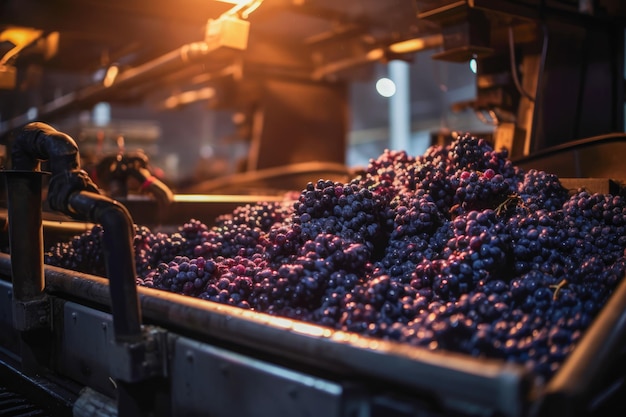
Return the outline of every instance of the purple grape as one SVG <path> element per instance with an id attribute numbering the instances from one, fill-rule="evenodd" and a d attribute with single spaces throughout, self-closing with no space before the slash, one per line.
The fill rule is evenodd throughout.
<path id="1" fill-rule="evenodd" d="M 465 133 L 446 146 L 431 146 L 422 156 L 414 157 L 403 151 L 386 150 L 351 181 L 344 183 L 322 179 L 308 183 L 293 201 L 250 204 L 218 217 L 210 227 L 192 218 L 173 233 L 154 232 L 136 225 L 134 241 L 138 285 L 309 322 L 370 337 L 397 341 L 424 349 L 452 351 L 478 357 L 489 357 L 522 364 L 548 381 L 579 342 L 626 273 L 626 204 L 623 197 L 577 190 L 570 195 L 556 176 L 536 169 L 525 172 L 512 164 L 505 151 L 494 150 L 486 140 Z M 52 247 L 45 253 L 45 263 L 104 276 L 100 226 Z"/>

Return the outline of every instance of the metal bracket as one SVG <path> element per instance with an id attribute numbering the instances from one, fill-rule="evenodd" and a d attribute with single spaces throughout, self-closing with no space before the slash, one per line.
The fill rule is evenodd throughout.
<path id="1" fill-rule="evenodd" d="M 13 300 L 12 306 L 13 318 L 13 323 L 16 329 L 20 331 L 27 331 L 48 328 L 51 322 L 51 311 L 50 302 L 47 296 L 44 294 L 39 298 L 27 301 Z"/>
<path id="2" fill-rule="evenodd" d="M 114 342 L 109 353 L 109 369 L 112 377 L 129 383 L 142 381 L 152 377 L 165 377 L 167 374 L 167 332 L 161 329 L 148 327 L 143 329 L 144 334 L 142 340 L 138 342 Z"/>

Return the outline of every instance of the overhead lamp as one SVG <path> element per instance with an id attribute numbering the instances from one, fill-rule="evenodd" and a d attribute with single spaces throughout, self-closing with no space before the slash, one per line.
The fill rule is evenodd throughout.
<path id="1" fill-rule="evenodd" d="M 233 4 L 235 6 L 223 14 L 228 14 L 232 15 L 237 14 L 241 16 L 242 18 L 247 19 L 251 13 L 259 7 L 264 0 L 218 0 L 225 3 Z"/>
<path id="2" fill-rule="evenodd" d="M 7 41 L 16 46 L 7 52 L 2 58 L 2 62 L 6 62 L 9 58 L 6 56 L 12 56 L 17 52 L 33 42 L 40 37 L 43 31 L 25 27 L 10 27 L 0 32 L 0 42 L 4 42 Z"/>
<path id="3" fill-rule="evenodd" d="M 16 81 L 16 70 L 14 66 L 10 65 L 10 61 L 17 56 L 19 52 L 39 38 L 43 31 L 22 27 L 10 27 L 0 32 L 0 42 L 8 42 L 15 45 L 0 58 L 0 89 L 11 89 L 15 87 Z"/>
<path id="4" fill-rule="evenodd" d="M 207 22 L 205 39 L 206 43 L 212 46 L 224 46 L 235 49 L 241 50 L 245 50 L 247 46 L 250 22 L 246 20 L 250 15 L 254 11 L 262 4 L 263 0 L 219 0 L 235 5 L 216 19 L 211 19 Z"/>
<path id="5" fill-rule="evenodd" d="M 475 57 L 470 59 L 469 64 L 470 69 L 472 72 L 472 73 L 476 74 L 478 69 L 478 63 L 476 58 Z"/>
<path id="6" fill-rule="evenodd" d="M 195 90 L 192 90 L 183 92 L 170 96 L 164 100 L 163 105 L 164 108 L 169 110 L 178 108 L 187 105 L 191 104 L 198 101 L 205 100 L 209 100 L 215 97 L 216 93 L 214 88 L 209 87 L 206 87 Z"/>
<path id="7" fill-rule="evenodd" d="M 215 48 L 224 46 L 238 50 L 245 50 L 247 47 L 250 22 L 241 19 L 236 16 L 223 15 L 216 19 L 211 19 L 207 22 L 205 40 L 207 44 Z"/>
<path id="8" fill-rule="evenodd" d="M 443 36 L 440 34 L 422 37 L 410 39 L 392 44 L 389 46 L 389 50 L 394 53 L 401 54 L 409 53 L 437 47 L 443 44 Z"/>
<path id="9" fill-rule="evenodd" d="M 103 85 L 106 87 L 111 87 L 113 84 L 119 73 L 119 67 L 116 65 L 111 65 L 106 71 L 105 75 L 103 79 Z"/>

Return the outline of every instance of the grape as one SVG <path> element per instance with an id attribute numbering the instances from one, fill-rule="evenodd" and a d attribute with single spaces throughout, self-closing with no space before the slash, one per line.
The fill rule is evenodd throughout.
<path id="1" fill-rule="evenodd" d="M 292 205 L 287 202 L 260 202 L 256 204 L 249 204 L 235 208 L 232 214 L 219 216 L 214 223 L 223 226 L 228 223 L 239 225 L 245 225 L 251 228 L 258 228 L 267 233 L 275 224 L 281 224 L 289 219 L 294 210 Z"/>
<path id="2" fill-rule="evenodd" d="M 525 173 L 522 181 L 518 184 L 517 191 L 522 202 L 522 207 L 526 209 L 526 212 L 533 212 L 540 209 L 544 209 L 550 212 L 560 209 L 568 199 L 568 191 L 561 184 L 557 176 L 541 171 L 531 169 Z"/>
<path id="3" fill-rule="evenodd" d="M 102 237 L 104 231 L 100 225 L 95 225 L 89 230 L 72 238 L 66 242 L 58 242 L 48 251 L 44 253 L 44 262 L 51 265 L 100 276 L 106 276 L 105 264 L 104 261 Z"/>
<path id="4" fill-rule="evenodd" d="M 422 156 L 412 157 L 404 151 L 385 150 L 378 158 L 372 159 L 362 173 L 346 183 L 322 179 L 310 182 L 290 201 L 244 205 L 216 219 L 212 227 L 192 218 L 173 233 L 153 232 L 142 226 L 135 226 L 134 251 L 138 285 L 308 322 L 335 329 L 416 346 L 422 349 L 450 351 L 522 364 L 547 382 L 575 347 L 626 273 L 626 202 L 622 196 L 564 189 L 556 175 L 532 169 L 525 172 L 511 163 L 505 151 L 495 151 L 487 141 L 465 133 L 446 146 L 431 146 Z M 45 253 L 45 263 L 104 276 L 101 226 L 52 247 Z"/>
<path id="5" fill-rule="evenodd" d="M 497 208 L 506 202 L 509 197 L 515 193 L 517 187 L 514 179 L 510 178 L 506 178 L 501 174 L 496 174 L 493 169 L 489 168 L 485 172 L 464 170 L 456 173 L 455 176 L 458 177 L 458 183 L 453 200 L 453 205 L 450 212 L 454 216 L 476 210 L 489 209 Z"/>

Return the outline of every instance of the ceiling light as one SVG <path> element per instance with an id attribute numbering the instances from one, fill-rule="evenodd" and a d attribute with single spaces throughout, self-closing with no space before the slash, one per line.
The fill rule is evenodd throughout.
<path id="1" fill-rule="evenodd" d="M 469 62 L 469 66 L 471 71 L 475 74 L 477 73 L 477 62 L 476 58 L 472 58 Z"/>
<path id="2" fill-rule="evenodd" d="M 242 19 L 247 19 L 251 13 L 259 7 L 264 0 L 218 0 L 223 2 L 233 4 L 233 6 L 231 9 L 224 13 L 224 15 L 239 15 Z"/>
<path id="3" fill-rule="evenodd" d="M 6 64 L 23 49 L 41 36 L 42 31 L 23 27 L 10 27 L 0 32 L 0 42 L 10 42 L 15 46 L 6 52 L 3 56 L 0 57 L 0 65 Z"/>
<path id="4" fill-rule="evenodd" d="M 116 78 L 119 73 L 119 67 L 116 65 L 111 65 L 107 70 L 105 75 L 103 79 L 103 85 L 106 87 L 111 87 L 113 84 Z"/>
<path id="5" fill-rule="evenodd" d="M 419 51 L 430 48 L 434 48 L 442 45 L 443 41 L 443 37 L 440 33 L 436 35 L 432 35 L 419 38 L 415 38 L 395 43 L 389 46 L 389 50 L 394 53 L 401 54 Z"/>

